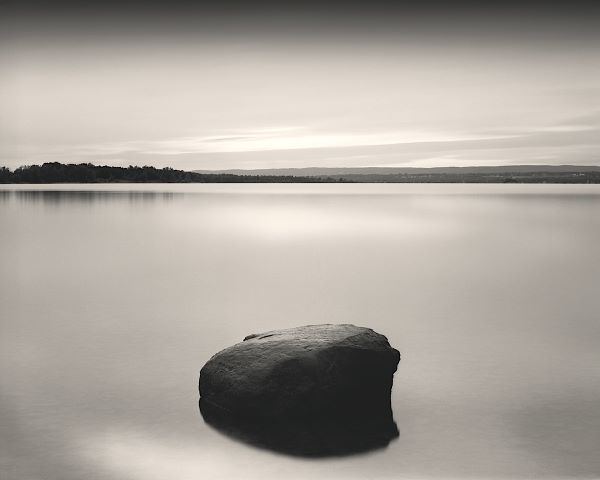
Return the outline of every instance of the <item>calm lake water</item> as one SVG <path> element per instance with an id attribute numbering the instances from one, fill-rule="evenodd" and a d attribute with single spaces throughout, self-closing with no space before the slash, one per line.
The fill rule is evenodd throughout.
<path id="1" fill-rule="evenodd" d="M 0 190 L 0 285 L 1 477 L 7 480 L 124 480 L 422 478 L 600 478 L 600 187 L 591 185 L 288 185 L 108 185 L 2 186 Z M 239 443 L 206 426 L 198 412 L 197 373 L 211 355 L 251 333 L 312 323 L 355 323 L 385 334 L 402 355 L 393 390 L 393 411 L 401 435 L 386 448 L 357 456 L 314 460 L 289 457 Z"/>

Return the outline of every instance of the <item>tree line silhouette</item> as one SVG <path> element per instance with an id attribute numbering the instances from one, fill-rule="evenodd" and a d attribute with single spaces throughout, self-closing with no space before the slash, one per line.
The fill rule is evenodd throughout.
<path id="1" fill-rule="evenodd" d="M 241 175 L 218 173 L 212 174 L 191 172 L 179 170 L 168 167 L 160 169 L 149 166 L 140 167 L 136 166 L 123 167 L 109 166 L 99 166 L 88 163 L 76 164 L 63 164 L 56 161 L 39 165 L 20 166 L 13 171 L 5 167 L 0 167 L 0 183 L 144 183 L 345 183 L 349 180 L 320 177 L 280 176 Z"/>
<path id="2" fill-rule="evenodd" d="M 492 172 L 483 170 L 476 172 L 455 172 L 373 173 L 334 173 L 324 176 L 269 175 L 218 173 L 202 173 L 177 170 L 169 167 L 160 169 L 149 166 L 131 166 L 127 167 L 99 166 L 88 163 L 78 164 L 66 164 L 52 162 L 39 165 L 22 166 L 12 171 L 5 167 L 0 167 L 0 183 L 24 183 L 28 184 L 53 183 L 600 183 L 600 170 L 581 170 L 576 167 L 563 171 L 523 171 Z"/>

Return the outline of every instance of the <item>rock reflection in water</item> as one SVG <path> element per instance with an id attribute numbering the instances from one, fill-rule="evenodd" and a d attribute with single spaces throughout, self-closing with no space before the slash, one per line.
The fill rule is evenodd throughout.
<path id="1" fill-rule="evenodd" d="M 351 455 L 387 447 L 390 442 L 399 436 L 399 431 L 393 417 L 391 409 L 383 412 L 365 412 L 357 411 L 352 417 L 344 416 L 319 416 L 311 418 L 292 419 L 278 418 L 247 418 L 237 415 L 213 405 L 201 399 L 199 403 L 200 411 L 205 422 L 220 432 L 234 439 L 239 440 L 259 448 L 263 448 L 290 455 L 306 457 L 322 457 Z"/>

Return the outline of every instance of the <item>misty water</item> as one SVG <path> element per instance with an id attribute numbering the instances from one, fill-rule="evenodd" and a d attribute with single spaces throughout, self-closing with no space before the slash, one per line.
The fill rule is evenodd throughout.
<path id="1" fill-rule="evenodd" d="M 102 480 L 427 478 L 599 478 L 600 469 L 600 187 L 591 185 L 136 185 L 2 186 L 0 192 L 0 276 L 1 470 L 3 479 Z M 393 411 L 400 435 L 385 448 L 359 455 L 307 460 L 262 450 L 231 439 L 205 424 L 198 410 L 197 373 L 211 355 L 252 333 L 313 323 L 352 323 L 376 329 L 403 353 L 392 392 Z"/>

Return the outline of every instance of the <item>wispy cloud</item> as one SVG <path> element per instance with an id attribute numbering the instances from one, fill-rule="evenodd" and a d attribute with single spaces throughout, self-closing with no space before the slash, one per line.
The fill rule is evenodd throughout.
<path id="1" fill-rule="evenodd" d="M 79 149 L 79 154 L 107 154 L 132 153 L 159 155 L 177 155 L 199 153 L 232 153 L 308 149 L 339 148 L 420 143 L 455 142 L 513 137 L 514 135 L 499 134 L 491 135 L 455 133 L 446 133 L 419 131 L 405 131 L 365 133 L 343 132 L 319 132 L 300 127 L 271 128 L 273 129 L 249 130 L 235 133 L 206 136 L 189 136 L 153 141 L 136 141 L 86 146 Z"/>

